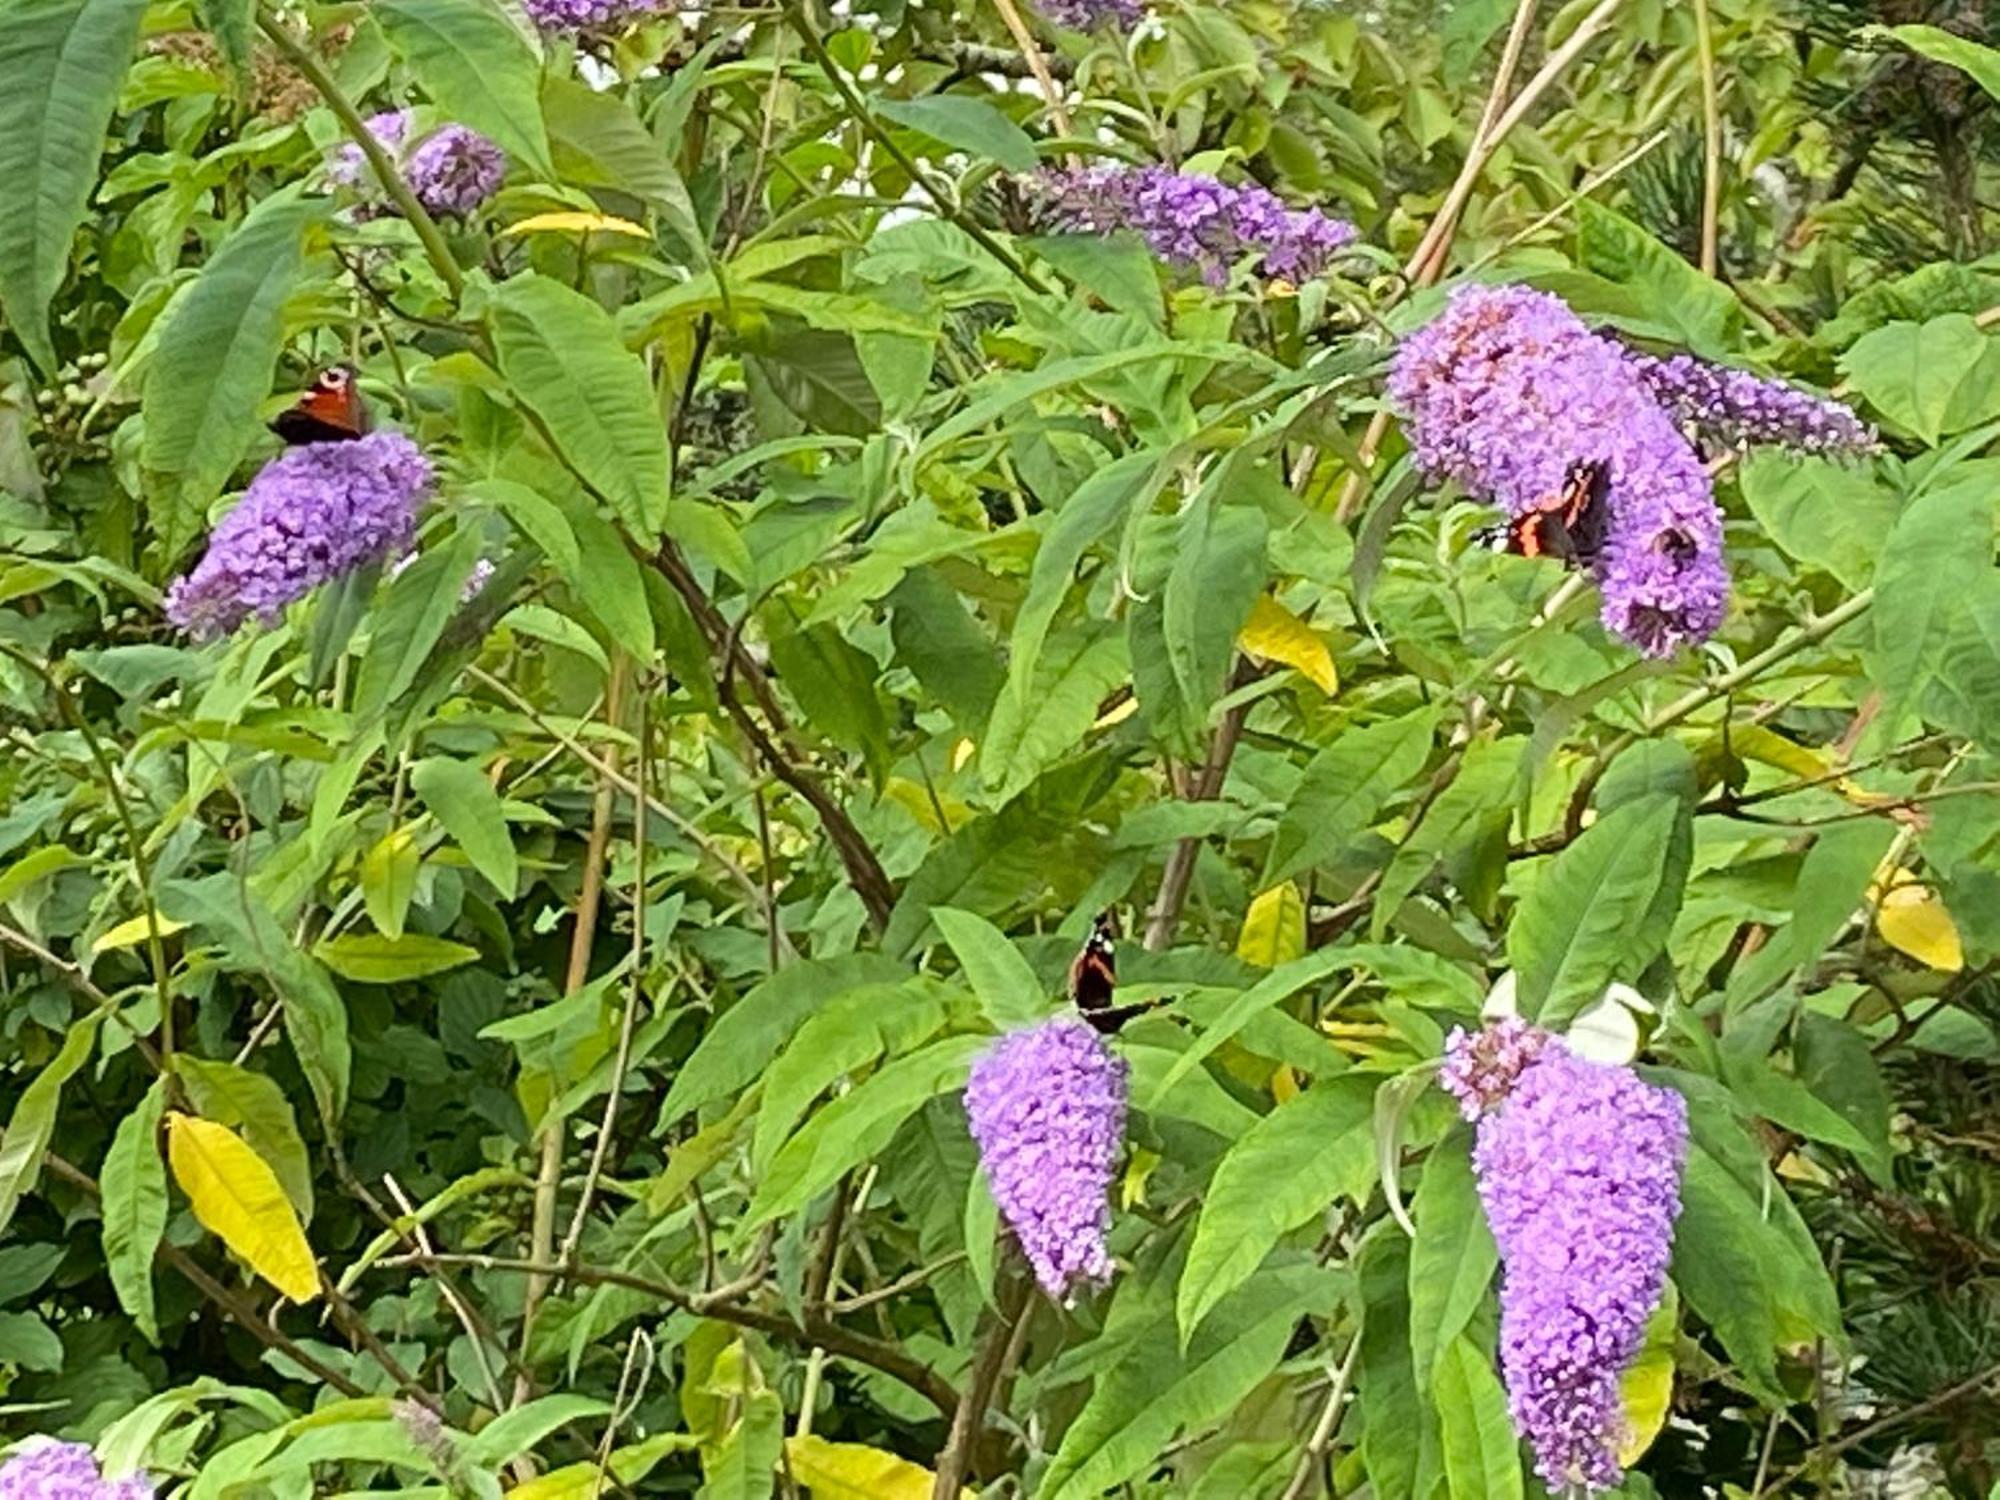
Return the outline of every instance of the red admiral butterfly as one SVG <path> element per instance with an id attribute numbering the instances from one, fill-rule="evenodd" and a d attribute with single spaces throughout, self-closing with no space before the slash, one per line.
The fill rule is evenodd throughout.
<path id="1" fill-rule="evenodd" d="M 1493 548 L 1528 557 L 1553 557 L 1574 568 L 1593 566 L 1602 548 L 1606 529 L 1609 468 L 1602 461 L 1572 464 L 1562 488 L 1502 526 L 1486 529 L 1481 535 Z"/>
<path id="2" fill-rule="evenodd" d="M 1116 920 L 1113 912 L 1105 911 L 1095 918 L 1092 932 L 1069 968 L 1069 988 L 1071 1000 L 1086 1021 L 1102 1034 L 1113 1035 L 1131 1018 L 1164 1003 L 1159 998 L 1122 1006 L 1113 1006 L 1110 1002 L 1116 986 Z"/>
<path id="3" fill-rule="evenodd" d="M 280 414 L 268 426 L 290 445 L 358 439 L 366 434 L 370 426 L 367 410 L 360 397 L 356 374 L 350 367 L 338 366 L 321 371 L 312 385 L 293 406 Z"/>

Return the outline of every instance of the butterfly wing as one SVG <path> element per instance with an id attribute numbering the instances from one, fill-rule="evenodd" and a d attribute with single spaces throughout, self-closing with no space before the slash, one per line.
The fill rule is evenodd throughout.
<path id="1" fill-rule="evenodd" d="M 322 372 L 296 403 L 271 422 L 269 427 L 288 443 L 295 445 L 323 442 L 355 440 L 365 435 L 370 425 L 353 370 L 337 367 Z"/>

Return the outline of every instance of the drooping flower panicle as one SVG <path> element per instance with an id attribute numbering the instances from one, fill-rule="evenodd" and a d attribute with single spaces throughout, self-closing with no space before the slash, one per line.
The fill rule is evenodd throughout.
<path id="1" fill-rule="evenodd" d="M 379 113 L 365 122 L 371 136 L 398 165 L 416 199 L 429 214 L 441 217 L 469 217 L 497 192 L 506 174 L 506 157 L 499 146 L 467 126 L 446 123 L 419 141 L 412 141 L 413 117 L 408 109 Z M 362 220 L 392 215 L 394 207 L 371 186 L 367 160 L 357 143 L 349 142 L 338 151 L 328 169 L 329 179 L 339 185 L 364 191 L 365 196 L 353 211 Z"/>
<path id="2" fill-rule="evenodd" d="M 1145 0 L 1039 0 L 1038 9 L 1055 25 L 1078 31 L 1094 31 L 1103 26 L 1128 31 L 1145 18 L 1146 10 Z"/>
<path id="3" fill-rule="evenodd" d="M 1877 433 L 1844 403 L 1742 370 L 1705 361 L 1687 354 L 1658 358 L 1634 353 L 1630 360 L 1651 393 L 1681 421 L 1726 447 L 1774 445 L 1801 454 L 1846 456 L 1870 453 L 1880 445 Z"/>
<path id="4" fill-rule="evenodd" d="M 241 502 L 216 525 L 200 563 L 168 589 L 165 606 L 169 620 L 202 640 L 226 634 L 253 615 L 268 623 L 285 606 L 324 582 L 408 548 L 414 534 L 416 510 L 432 485 L 432 467 L 412 441 L 398 432 L 380 431 L 353 441 L 314 443 L 291 448 L 261 469 Z"/>
<path id="5" fill-rule="evenodd" d="M 1501 1257 L 1501 1365 L 1514 1425 L 1534 1448 L 1539 1473 L 1552 1491 L 1571 1485 L 1608 1489 L 1623 1477 L 1617 1454 L 1626 1431 L 1620 1379 L 1644 1343 L 1645 1327 L 1665 1287 L 1687 1140 L 1686 1105 L 1680 1094 L 1643 1082 L 1631 1069 L 1579 1059 L 1561 1040 L 1515 1022 L 1508 1034 L 1452 1032 L 1440 1080 L 1477 1122 L 1473 1160 L 1480 1198 Z M 1516 1059 L 1531 1045 L 1533 1054 L 1503 1093 L 1496 1089 L 1495 1059 Z"/>
<path id="6" fill-rule="evenodd" d="M 0 1500 L 152 1500 L 154 1488 L 144 1474 L 115 1479 L 104 1477 L 89 1446 L 39 1437 L 24 1441 L 0 1466 Z"/>
<path id="7" fill-rule="evenodd" d="M 1644 383 L 1623 346 L 1591 332 L 1559 298 L 1524 287 L 1467 286 L 1454 294 L 1443 314 L 1403 342 L 1390 372 L 1389 390 L 1407 420 L 1418 466 L 1520 516 L 1559 492 L 1575 464 L 1601 463 L 1608 477 L 1608 529 L 1598 568 L 1605 626 L 1649 655 L 1664 657 L 1713 633 L 1725 614 L 1729 582 L 1722 554 L 1722 518 L 1703 462 Z"/>
<path id="8" fill-rule="evenodd" d="M 1336 255 L 1356 239 L 1355 226 L 1314 209 L 1293 210 L 1259 184 L 1234 185 L 1201 174 L 1176 172 L 1161 166 L 1102 165 L 1046 171 L 1038 181 L 1048 213 L 1057 227 L 1076 232 L 1106 234 L 1128 229 L 1137 232 L 1163 261 L 1195 270 L 1212 285 L 1224 285 L 1232 266 L 1254 253 L 1263 276 L 1297 282 L 1322 274 Z"/>
<path id="9" fill-rule="evenodd" d="M 543 30 L 592 38 L 606 36 L 635 23 L 660 9 L 660 0 L 523 0 L 531 19 Z"/>
<path id="10" fill-rule="evenodd" d="M 1079 1285 L 1106 1280 L 1113 1270 L 1105 1239 L 1109 1224 L 1108 1193 L 1122 1140 L 1127 1100 L 1127 1068 L 1094 1029 L 1074 1016 L 1060 1016 L 1001 1038 L 974 1063 L 964 1096 L 968 1119 L 993 1195 L 1043 1288 L 1054 1298 L 1068 1298 Z"/>

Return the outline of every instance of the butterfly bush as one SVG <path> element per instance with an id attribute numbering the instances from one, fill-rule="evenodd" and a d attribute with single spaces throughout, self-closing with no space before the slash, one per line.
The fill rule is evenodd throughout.
<path id="1" fill-rule="evenodd" d="M 1001 1038 L 975 1061 L 965 1093 L 966 1112 L 993 1195 L 1042 1286 L 1053 1298 L 1069 1298 L 1079 1285 L 1106 1280 L 1113 1270 L 1105 1239 L 1109 1224 L 1108 1193 L 1123 1134 L 1127 1097 L 1127 1067 L 1086 1022 L 1064 1015 Z"/>
<path id="2" fill-rule="evenodd" d="M 1626 1431 L 1620 1379 L 1643 1345 L 1646 1324 L 1665 1287 L 1687 1140 L 1686 1105 L 1678 1093 L 1645 1083 L 1630 1069 L 1575 1057 L 1561 1039 L 1513 1020 L 1473 1033 L 1453 1030 L 1439 1080 L 1477 1124 L 1473 1161 L 1480 1199 L 1501 1255 L 1501 1363 L 1513 1423 L 1534 1449 L 1538 1471 L 1548 1487 L 1612 1488 L 1623 1477 L 1617 1454 Z"/>
<path id="3" fill-rule="evenodd" d="M 660 0 L 525 0 L 525 7 L 532 20 L 545 31 L 585 36 L 601 36 L 628 26 L 660 9 Z"/>
<path id="4" fill-rule="evenodd" d="M 199 640 L 225 635 L 253 615 L 268 624 L 285 606 L 325 582 L 407 548 L 413 538 L 417 508 L 432 486 L 432 467 L 410 438 L 385 430 L 356 440 L 315 443 L 291 448 L 260 470 L 242 501 L 216 525 L 200 563 L 169 588 L 164 606 L 169 620 Z"/>
<path id="5" fill-rule="evenodd" d="M 1080 31 L 1092 31 L 1102 27 L 1130 30 L 1146 17 L 1145 0 L 1040 0 L 1039 9 L 1050 21 L 1059 26 Z"/>
<path id="6" fill-rule="evenodd" d="M 372 137 L 398 163 L 415 198 L 429 214 L 441 217 L 469 217 L 497 192 L 506 174 L 506 159 L 501 147 L 469 127 L 454 123 L 441 126 L 420 141 L 411 143 L 412 115 L 407 109 L 379 113 L 364 122 Z M 343 146 L 328 169 L 329 179 L 341 186 L 361 189 L 368 181 L 368 165 L 360 146 L 351 142 Z M 378 198 L 369 198 L 356 207 L 356 215 L 364 220 L 393 214 L 392 206 Z"/>
<path id="7" fill-rule="evenodd" d="M 1800 454 L 1848 456 L 1873 452 L 1879 444 L 1876 432 L 1843 403 L 1738 369 L 1719 365 L 1685 354 L 1664 358 L 1632 354 L 1631 362 L 1650 392 L 1680 420 L 1727 447 L 1772 445 Z"/>
<path id="8" fill-rule="evenodd" d="M 1560 298 L 1527 288 L 1468 286 L 1455 293 L 1441 316 L 1402 342 L 1390 372 L 1389 393 L 1406 418 L 1418 465 L 1432 477 L 1457 480 L 1470 493 L 1522 516 L 1559 491 L 1575 464 L 1603 464 L 1608 477 L 1606 541 L 1597 565 L 1605 626 L 1649 656 L 1663 657 L 1713 634 L 1725 614 L 1728 592 L 1720 516 L 1707 470 L 1666 409 L 1654 398 L 1624 347 L 1590 331 Z"/>
<path id="9" fill-rule="evenodd" d="M 1098 165 L 1045 171 L 1038 182 L 1047 213 L 1057 227 L 1074 232 L 1107 234 L 1122 230 L 1136 231 L 1159 258 L 1173 265 L 1196 270 L 1210 285 L 1223 285 L 1233 264 L 1256 253 L 1262 275 L 1297 282 L 1319 275 L 1358 235 L 1353 225 L 1313 209 L 1293 210 L 1259 184 L 1231 185 L 1206 175 L 1176 172 L 1161 166 Z"/>
<path id="10" fill-rule="evenodd" d="M 114 1480 L 102 1476 L 92 1450 L 86 1445 L 33 1437 L 19 1446 L 0 1466 L 0 1500 L 152 1500 L 153 1486 L 142 1474 Z"/>

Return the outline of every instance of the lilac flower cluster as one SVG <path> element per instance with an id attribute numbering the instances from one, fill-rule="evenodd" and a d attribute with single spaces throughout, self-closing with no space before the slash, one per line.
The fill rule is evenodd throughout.
<path id="1" fill-rule="evenodd" d="M 1486 1058 L 1518 1054 L 1523 1037 L 1498 1042 L 1458 1030 L 1449 1038 L 1442 1080 L 1478 1124 L 1473 1160 L 1481 1201 L 1502 1259 L 1500 1358 L 1514 1425 L 1533 1447 L 1541 1476 L 1553 1492 L 1570 1485 L 1609 1489 L 1623 1477 L 1616 1455 L 1625 1432 L 1620 1378 L 1643 1344 L 1645 1326 L 1665 1286 L 1687 1139 L 1686 1103 L 1677 1093 L 1647 1084 L 1628 1068 L 1587 1062 L 1546 1032 L 1502 1100 L 1464 1089 L 1469 1080 L 1493 1081 Z"/>
<path id="2" fill-rule="evenodd" d="M 1633 353 L 1629 358 L 1650 393 L 1680 419 L 1727 447 L 1773 445 L 1801 453 L 1840 456 L 1866 454 L 1879 446 L 1877 433 L 1843 403 L 1738 369 L 1714 364 L 1683 354 L 1663 359 Z"/>
<path id="3" fill-rule="evenodd" d="M 1317 276 L 1357 237 L 1354 225 L 1313 210 L 1292 210 L 1268 190 L 1257 184 L 1231 185 L 1201 174 L 1179 173 L 1160 166 L 1101 165 L 1046 171 L 1039 182 L 1052 221 L 1063 230 L 1099 234 L 1135 230 L 1162 260 L 1197 270 L 1210 285 L 1223 285 L 1232 266 L 1248 254 L 1258 254 L 1263 276 L 1297 282 Z"/>
<path id="4" fill-rule="evenodd" d="M 252 615 L 269 623 L 284 606 L 329 580 L 408 547 L 413 534 L 417 507 L 432 486 L 432 467 L 410 438 L 384 430 L 356 440 L 308 444 L 289 449 L 258 472 L 243 500 L 216 525 L 200 563 L 169 588 L 164 607 L 171 622 L 200 640 L 227 634 Z"/>
<path id="5" fill-rule="evenodd" d="M 1473 1120 L 1505 1099 L 1514 1087 L 1521 1073 L 1540 1057 L 1552 1038 L 1551 1033 L 1511 1016 L 1492 1023 L 1475 1034 L 1455 1029 L 1439 1074 L 1439 1084 L 1459 1100 L 1464 1119 Z"/>
<path id="6" fill-rule="evenodd" d="M 1108 1192 L 1123 1134 L 1127 1092 L 1127 1067 L 1088 1024 L 1072 1016 L 1061 1016 L 1001 1038 L 975 1061 L 965 1093 L 966 1112 L 992 1192 L 1043 1288 L 1054 1298 L 1068 1298 L 1078 1284 L 1107 1280 L 1113 1268 L 1104 1239 L 1109 1226 Z"/>
<path id="7" fill-rule="evenodd" d="M 1055 25 L 1079 31 L 1093 31 L 1105 25 L 1126 31 L 1137 25 L 1147 15 L 1144 0 L 1040 0 L 1039 9 Z"/>
<path id="8" fill-rule="evenodd" d="M 506 156 L 495 143 L 464 125 L 447 124 L 411 145 L 412 114 L 407 109 L 377 114 L 364 123 L 372 136 L 399 164 L 413 195 L 429 214 L 467 218 L 499 190 L 506 173 Z M 342 186 L 362 189 L 369 179 L 366 159 L 358 145 L 350 141 L 339 150 L 328 170 L 329 179 Z M 361 219 L 383 217 L 394 210 L 379 197 L 368 197 L 354 210 Z"/>
<path id="9" fill-rule="evenodd" d="M 21 1444 L 0 1468 L 0 1500 L 152 1500 L 153 1486 L 142 1474 L 114 1480 L 102 1476 L 92 1450 L 86 1445 L 33 1437 Z"/>
<path id="10" fill-rule="evenodd" d="M 604 36 L 630 25 L 660 8 L 660 0 L 524 0 L 526 10 L 533 21 L 545 31 L 592 37 Z"/>
<path id="11" fill-rule="evenodd" d="M 1408 420 L 1418 465 L 1433 476 L 1454 478 L 1475 496 L 1493 500 L 1517 516 L 1544 505 L 1578 464 L 1601 464 L 1608 476 L 1608 534 L 1597 567 L 1605 626 L 1649 655 L 1663 657 L 1714 632 L 1725 612 L 1729 582 L 1722 555 L 1722 524 L 1709 476 L 1697 454 L 1647 387 L 1623 347 L 1590 331 L 1559 298 L 1522 287 L 1467 286 L 1455 294 L 1442 315 L 1402 343 L 1390 375 L 1389 392 Z"/>

